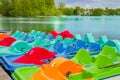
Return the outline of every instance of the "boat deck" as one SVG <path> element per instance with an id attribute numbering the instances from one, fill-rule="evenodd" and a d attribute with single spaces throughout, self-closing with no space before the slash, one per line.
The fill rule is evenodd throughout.
<path id="1" fill-rule="evenodd" d="M 0 80 L 12 80 L 7 73 L 2 67 L 0 64 Z M 103 80 L 120 80 L 120 76 L 117 76 L 113 77 L 105 79 Z"/>

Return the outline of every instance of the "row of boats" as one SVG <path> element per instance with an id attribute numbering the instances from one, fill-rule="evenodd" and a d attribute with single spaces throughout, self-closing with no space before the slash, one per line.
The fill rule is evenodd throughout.
<path id="1" fill-rule="evenodd" d="M 109 40 L 107 36 L 103 35 L 98 39 L 96 39 L 93 35 L 89 33 L 87 34 L 83 37 L 82 38 L 80 34 L 73 34 L 66 30 L 62 32 L 52 31 L 48 34 L 43 32 L 32 30 L 31 32 L 27 33 L 19 31 L 17 31 L 10 35 L 6 33 L 0 33 L 0 61 L 4 68 L 11 73 L 11 77 L 15 80 L 97 80 L 106 78 L 120 74 L 120 46 L 120 41 L 118 40 Z"/>

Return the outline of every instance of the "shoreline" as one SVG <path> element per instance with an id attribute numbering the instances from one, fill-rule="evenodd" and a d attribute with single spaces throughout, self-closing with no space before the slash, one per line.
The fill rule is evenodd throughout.
<path id="1" fill-rule="evenodd" d="M 79 17 L 119 17 L 120 15 L 108 16 L 80 16 L 78 15 L 79 16 L 73 15 L 69 16 L 65 15 L 57 16 L 42 16 L 30 17 L 21 17 L 23 16 L 19 17 L 21 16 L 17 17 L 9 16 L 4 16 L 0 15 L 0 17 L 13 18 L 36 18 L 49 17 L 76 17 L 74 18 Z"/>

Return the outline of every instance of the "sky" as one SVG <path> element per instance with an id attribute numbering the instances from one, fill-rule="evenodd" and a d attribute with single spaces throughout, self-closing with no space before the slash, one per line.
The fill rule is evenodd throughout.
<path id="1" fill-rule="evenodd" d="M 120 0 L 54 0 L 56 1 L 56 5 L 57 4 L 62 1 L 63 2 L 66 4 L 66 7 L 72 7 L 79 6 L 85 8 L 91 8 L 91 7 L 95 8 L 93 7 L 98 8 L 103 8 L 107 7 L 112 8 L 120 8 Z"/>

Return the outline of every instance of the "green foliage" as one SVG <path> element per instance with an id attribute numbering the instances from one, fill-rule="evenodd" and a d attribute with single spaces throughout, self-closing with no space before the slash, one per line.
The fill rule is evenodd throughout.
<path id="1" fill-rule="evenodd" d="M 65 8 L 65 3 L 61 2 L 60 1 L 58 8 L 62 10 Z"/>
<path id="2" fill-rule="evenodd" d="M 66 15 L 73 15 L 73 13 L 74 9 L 72 8 L 64 8 L 63 10 L 63 14 Z"/>
<path id="3" fill-rule="evenodd" d="M 2 0 L 2 4 L 1 7 L 2 11 L 1 9 L 2 15 L 8 16 L 12 16 L 19 17 L 17 16 L 29 17 L 33 16 L 48 15 L 52 15 L 57 14 L 55 10 L 54 1 L 55 0 Z"/>
<path id="4" fill-rule="evenodd" d="M 84 9 L 79 7 L 80 6 L 76 6 L 74 10 L 74 13 L 72 14 L 77 15 L 83 15 L 85 10 Z"/>
<path id="5" fill-rule="evenodd" d="M 8 15 L 9 13 L 9 1 L 7 0 L 2 0 L 1 2 L 0 11 L 2 15 Z M 2 5 L 3 4 L 5 5 Z"/>
<path id="6" fill-rule="evenodd" d="M 67 8 L 65 7 L 65 3 L 61 2 L 58 5 L 58 7 L 55 6 L 55 4 L 54 0 L 0 0 L 1 4 L 0 2 L 0 15 L 7 16 L 22 17 L 27 17 L 42 16 L 51 16 L 66 15 L 84 15 L 97 16 L 108 15 L 106 16 L 113 15 L 120 15 L 120 8 L 115 9 L 107 8 L 104 9 L 98 8 L 85 9 L 78 6 L 77 6 L 74 8 Z"/>
<path id="7" fill-rule="evenodd" d="M 116 15 L 120 15 L 120 8 L 119 8 L 115 10 Z"/>
<path id="8" fill-rule="evenodd" d="M 96 8 L 91 10 L 91 15 L 96 16 L 100 16 L 104 15 L 104 10 L 100 8 Z"/>
<path id="9" fill-rule="evenodd" d="M 105 11 L 106 15 L 115 15 L 116 13 L 115 14 L 115 9 L 105 8 Z"/>

